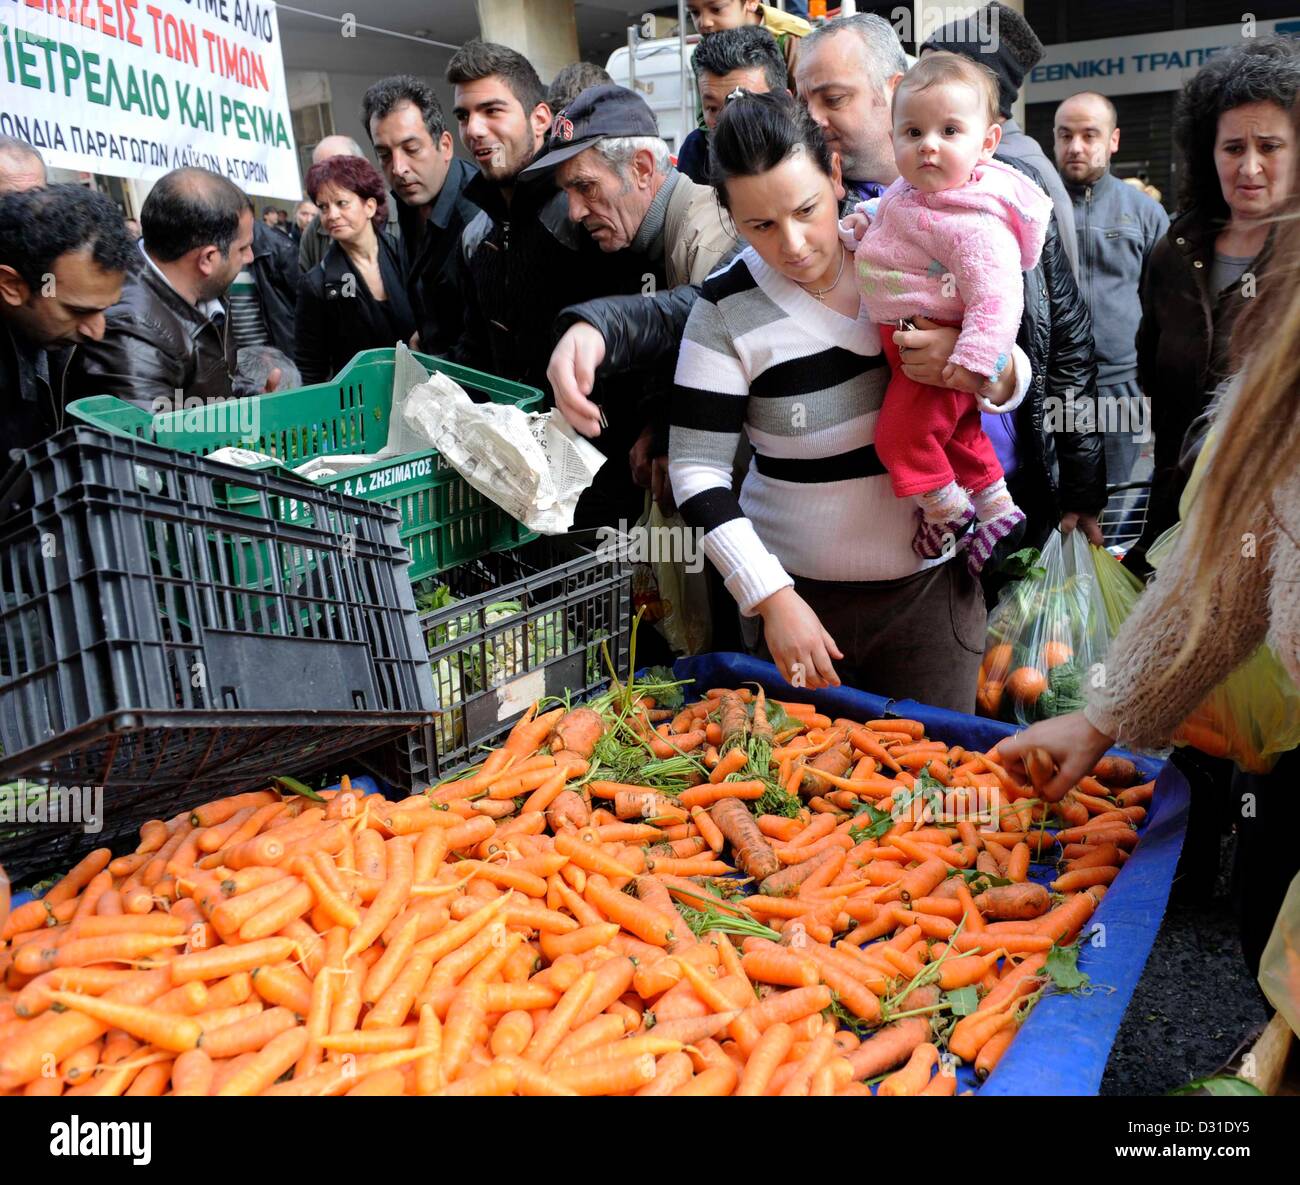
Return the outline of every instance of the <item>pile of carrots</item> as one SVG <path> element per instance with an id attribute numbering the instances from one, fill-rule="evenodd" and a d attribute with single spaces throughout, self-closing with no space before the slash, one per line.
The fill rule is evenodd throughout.
<path id="1" fill-rule="evenodd" d="M 619 719 L 647 738 L 647 753 L 692 754 L 698 769 L 684 790 L 602 780 L 596 748 L 611 719 L 591 707 L 527 713 L 501 748 L 465 776 L 396 802 L 341 787 L 314 797 L 266 791 L 230 796 L 143 826 L 135 853 L 92 852 L 41 898 L 13 908 L 0 930 L 0 1093 L 42 1095 L 764 1095 L 956 1094 L 956 1061 L 990 1073 L 1046 984 L 1049 953 L 1077 937 L 1134 846 L 1152 786 L 1136 786 L 1132 764 L 1109 760 L 1055 808 L 1041 803 L 1033 788 L 1043 773 L 928 739 L 917 721 L 834 721 L 801 704 L 781 704 L 782 729 L 768 724 L 769 705 L 747 689 L 713 691 L 675 712 L 638 697 Z M 753 813 L 775 786 L 799 804 L 786 815 Z M 1031 863 L 1060 859 L 1052 891 L 1027 879 Z M 955 1017 L 951 994 L 968 988 L 967 1006 Z"/>

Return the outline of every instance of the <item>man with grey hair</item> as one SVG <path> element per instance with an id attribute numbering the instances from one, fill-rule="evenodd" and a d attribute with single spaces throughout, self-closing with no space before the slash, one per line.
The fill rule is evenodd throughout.
<path id="1" fill-rule="evenodd" d="M 565 66 L 558 72 L 548 88 L 547 103 L 553 113 L 560 113 L 584 91 L 591 87 L 610 84 L 614 80 L 603 67 L 583 61 L 579 61 Z"/>
<path id="2" fill-rule="evenodd" d="M 856 14 L 827 23 L 803 38 L 796 73 L 799 96 L 821 129 L 829 149 L 839 154 L 846 193 L 844 212 L 850 211 L 858 202 L 878 196 L 899 176 L 893 150 L 891 106 L 893 92 L 909 65 L 895 30 L 886 20 L 873 14 Z"/>
<path id="3" fill-rule="evenodd" d="M 654 115 L 644 99 L 631 90 L 613 84 L 587 89 L 557 118 L 548 148 L 524 174 L 554 171 L 556 184 L 567 197 L 569 221 L 581 225 L 605 254 L 625 251 L 646 261 L 645 274 L 657 293 L 701 283 L 736 246 L 724 226 L 713 189 L 696 183 L 673 168 Z M 566 418 L 595 437 L 602 423 L 589 400 L 605 350 L 610 303 L 644 298 L 611 295 L 562 310 L 557 325 L 565 331 L 551 356 L 546 377 Z M 640 391 L 648 419 L 630 455 L 634 477 L 665 498 L 667 429 L 664 401 L 653 396 L 653 384 L 645 384 Z"/>
<path id="4" fill-rule="evenodd" d="M 318 211 L 303 231 L 298 246 L 298 259 L 300 270 L 305 274 L 319 263 L 332 240 L 321 224 Z M 330 135 L 322 139 L 312 150 L 312 165 L 335 156 L 351 156 L 365 159 L 365 153 L 355 139 L 344 135 Z"/>
<path id="5" fill-rule="evenodd" d="M 44 188 L 47 184 L 46 168 L 39 151 L 24 141 L 5 135 L 0 135 L 0 195 L 23 192 L 38 188 Z"/>

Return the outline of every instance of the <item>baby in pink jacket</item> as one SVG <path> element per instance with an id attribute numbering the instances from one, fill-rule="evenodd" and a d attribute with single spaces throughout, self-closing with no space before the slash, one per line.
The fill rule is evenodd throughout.
<path id="1" fill-rule="evenodd" d="M 893 100 L 894 148 L 901 176 L 876 203 L 865 204 L 846 222 L 862 236 L 855 253 L 864 304 L 878 325 L 893 374 L 875 428 L 875 446 L 897 496 L 917 498 L 920 522 L 912 546 L 922 557 L 935 558 L 959 538 L 972 573 L 978 574 L 994 550 L 1025 518 L 1008 493 L 1001 467 L 981 423 L 977 394 L 1000 377 L 1011 355 L 1023 314 L 1023 272 L 1038 264 L 1051 211 L 1051 201 L 1029 178 L 991 158 L 1001 139 L 997 86 L 991 72 L 966 57 L 942 52 L 928 54 L 900 81 Z M 918 384 L 904 375 L 893 336 L 900 322 L 920 315 L 961 329 L 944 376 L 945 389 Z"/>

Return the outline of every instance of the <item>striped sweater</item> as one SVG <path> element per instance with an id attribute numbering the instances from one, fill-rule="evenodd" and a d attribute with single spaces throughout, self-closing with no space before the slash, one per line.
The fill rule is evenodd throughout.
<path id="1" fill-rule="evenodd" d="M 669 450 L 672 487 L 685 522 L 703 533 L 703 547 L 746 616 L 771 594 L 793 584 L 793 576 L 840 582 L 888 581 L 906 577 L 945 560 L 921 560 L 911 549 L 917 513 L 913 500 L 896 498 L 873 445 L 875 424 L 890 375 L 876 327 L 862 306 L 855 321 L 820 303 L 748 249 L 707 280 L 689 318 L 679 354 Z M 743 430 L 755 449 L 739 498 L 732 493 L 732 463 Z M 1028 387 L 1029 364 L 1018 348 L 1014 356 L 1019 390 L 999 411 L 1014 411 Z"/>

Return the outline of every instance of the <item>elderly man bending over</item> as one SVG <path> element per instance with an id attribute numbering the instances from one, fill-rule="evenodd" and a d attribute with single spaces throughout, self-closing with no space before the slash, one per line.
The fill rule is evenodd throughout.
<path id="1" fill-rule="evenodd" d="M 547 150 L 527 171 L 555 170 L 556 184 L 567 194 L 569 220 L 581 224 L 598 246 L 607 253 L 624 252 L 645 258 L 642 295 L 601 298 L 562 310 L 557 325 L 563 332 L 546 372 L 558 406 L 569 421 L 590 436 L 599 434 L 601 411 L 589 398 L 597 379 L 647 367 L 665 383 L 639 383 L 636 412 L 646 421 L 629 458 L 635 478 L 662 498 L 666 490 L 667 392 L 676 359 L 657 349 L 648 353 L 639 337 L 645 324 L 640 318 L 662 318 L 666 302 L 684 299 L 693 304 L 695 289 L 737 245 L 724 225 L 713 189 L 695 183 L 674 169 L 650 108 L 638 94 L 613 84 L 585 90 L 556 120 Z"/>

